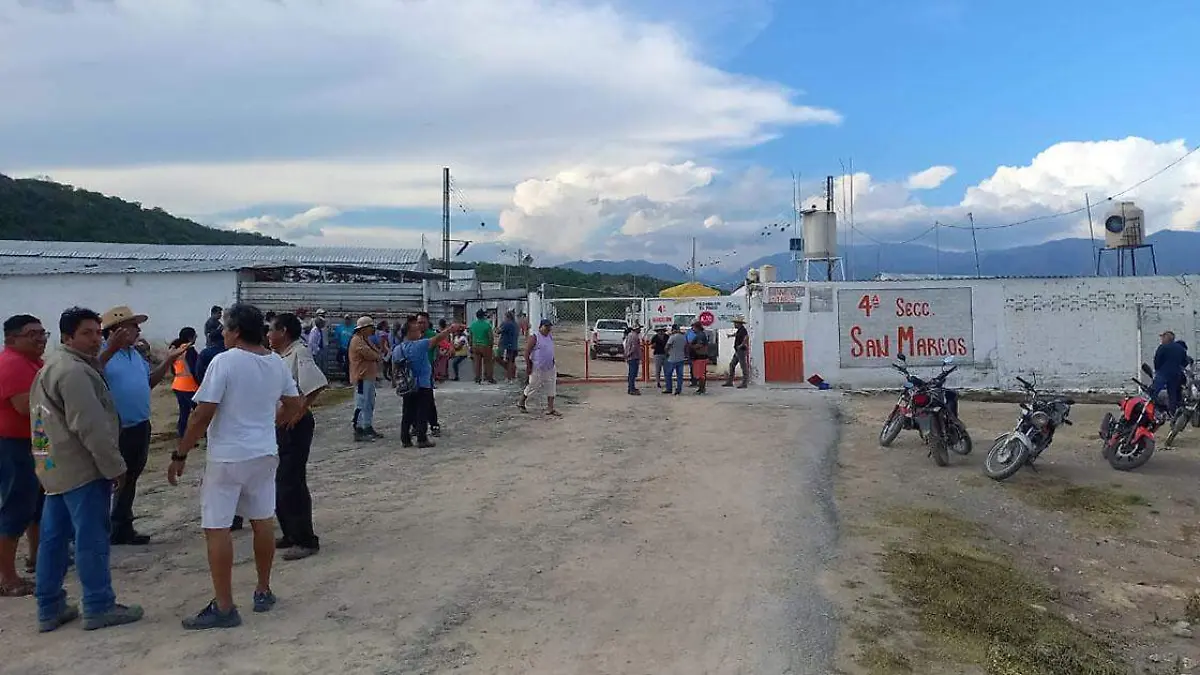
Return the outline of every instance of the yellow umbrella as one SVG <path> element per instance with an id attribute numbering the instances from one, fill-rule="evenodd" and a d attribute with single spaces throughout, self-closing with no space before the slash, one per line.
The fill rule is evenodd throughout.
<path id="1" fill-rule="evenodd" d="M 687 282 L 676 286 L 665 289 L 660 292 L 660 297 L 673 298 L 712 297 L 721 295 L 720 291 L 713 289 L 696 282 Z"/>

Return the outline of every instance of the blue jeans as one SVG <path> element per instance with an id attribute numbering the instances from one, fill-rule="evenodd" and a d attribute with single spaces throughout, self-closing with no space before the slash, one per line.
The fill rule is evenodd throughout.
<path id="1" fill-rule="evenodd" d="M 634 391 L 636 388 L 636 381 L 640 364 L 640 360 L 631 360 L 627 362 L 628 368 L 627 382 L 629 391 Z"/>
<path id="2" fill-rule="evenodd" d="M 359 381 L 355 387 L 355 408 L 357 412 L 356 425 L 358 429 L 365 430 L 373 427 L 373 417 L 376 394 L 376 381 L 372 379 L 365 379 Z"/>
<path id="3" fill-rule="evenodd" d="M 666 391 L 672 391 L 672 380 L 674 375 L 675 383 L 675 388 L 674 390 L 677 394 L 682 392 L 684 377 L 684 371 L 685 361 L 668 362 L 666 366 Z"/>
<path id="4" fill-rule="evenodd" d="M 1168 412 L 1174 414 L 1178 409 L 1181 402 L 1182 394 L 1181 387 L 1183 379 L 1183 373 L 1173 374 L 1168 374 L 1156 373 L 1151 386 L 1152 393 L 1149 399 L 1157 404 L 1158 400 L 1158 394 L 1165 389 L 1168 395 Z"/>
<path id="5" fill-rule="evenodd" d="M 82 612 L 88 616 L 102 614 L 112 609 L 115 603 L 110 570 L 110 528 L 109 507 L 112 495 L 112 482 L 101 478 L 62 494 L 47 495 L 41 523 L 41 539 L 37 554 L 36 577 L 36 594 L 39 622 L 53 619 L 62 611 L 67 595 L 63 587 L 69 564 L 69 545 L 73 530 L 76 544 L 76 566 L 82 589 Z"/>

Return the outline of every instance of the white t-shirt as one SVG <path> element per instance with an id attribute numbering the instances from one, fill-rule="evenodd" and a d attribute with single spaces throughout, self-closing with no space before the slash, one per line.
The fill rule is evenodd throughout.
<path id="1" fill-rule="evenodd" d="M 276 412 L 281 398 L 299 396 L 296 383 L 283 360 L 276 354 L 257 355 L 239 348 L 233 348 L 217 355 L 208 366 L 201 386 L 193 398 L 197 403 L 216 403 L 219 407 L 208 429 L 207 459 L 216 462 L 236 462 L 277 454 L 275 427 Z"/>

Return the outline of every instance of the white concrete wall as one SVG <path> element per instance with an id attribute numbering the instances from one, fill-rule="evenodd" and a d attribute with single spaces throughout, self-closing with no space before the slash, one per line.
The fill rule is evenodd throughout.
<path id="1" fill-rule="evenodd" d="M 226 307 L 237 301 L 238 273 L 228 272 L 0 276 L 0 318 L 26 312 L 38 317 L 52 333 L 51 342 L 57 344 L 59 338 L 57 325 L 59 316 L 63 310 L 72 306 L 84 306 L 102 314 L 113 306 L 128 305 L 136 312 L 148 315 L 150 319 L 143 326 L 143 335 L 153 343 L 167 342 L 175 338 L 182 327 L 191 326 L 201 333 L 211 305 Z"/>
<path id="2" fill-rule="evenodd" d="M 1159 277 L 1127 278 L 1007 279 L 787 284 L 772 284 L 757 288 L 751 299 L 752 354 L 756 363 L 763 364 L 762 342 L 774 340 L 804 340 L 805 375 L 818 374 L 837 388 L 896 387 L 900 376 L 885 365 L 894 358 L 896 345 L 892 337 L 888 357 L 872 361 L 865 367 L 847 367 L 843 332 L 861 316 L 841 316 L 847 310 L 837 302 L 838 290 L 866 294 L 877 291 L 922 297 L 922 291 L 970 287 L 970 308 L 942 305 L 943 314 L 893 320 L 917 325 L 917 333 L 938 336 L 969 324 L 972 352 L 954 376 L 959 387 L 1013 388 L 1016 376 L 1036 375 L 1040 383 L 1056 388 L 1123 388 L 1143 361 L 1150 362 L 1162 331 L 1170 329 L 1187 342 L 1193 354 L 1200 352 L 1195 313 L 1200 309 L 1200 277 Z M 804 296 L 795 311 L 767 311 L 768 288 L 804 287 Z M 833 312 L 810 312 L 811 293 L 833 287 Z M 763 368 L 755 368 L 754 378 L 763 382 Z"/>

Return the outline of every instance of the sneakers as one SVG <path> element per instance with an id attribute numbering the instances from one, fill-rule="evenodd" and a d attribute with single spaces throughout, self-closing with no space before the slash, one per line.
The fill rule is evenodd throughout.
<path id="1" fill-rule="evenodd" d="M 383 439 L 384 437 L 383 435 L 378 433 L 373 427 L 368 427 L 366 430 L 366 434 L 370 436 L 375 439 Z"/>
<path id="2" fill-rule="evenodd" d="M 126 606 L 117 603 L 111 609 L 104 613 L 93 615 L 84 615 L 83 630 L 88 631 L 133 623 L 141 620 L 144 615 L 143 609 L 137 605 Z"/>
<path id="3" fill-rule="evenodd" d="M 218 628 L 231 628 L 240 626 L 242 622 L 236 606 L 230 609 L 228 613 L 223 613 L 219 610 L 215 599 L 197 615 L 183 620 L 181 625 L 188 630 L 202 630 Z"/>
<path id="4" fill-rule="evenodd" d="M 417 448 L 424 449 L 436 447 L 436 443 L 427 440 L 425 441 L 417 441 Z"/>
<path id="5" fill-rule="evenodd" d="M 282 550 L 291 549 L 297 545 L 285 536 L 276 539 L 275 546 L 276 550 Z"/>
<path id="6" fill-rule="evenodd" d="M 111 545 L 117 546 L 124 545 L 128 545 L 141 546 L 149 544 L 151 540 L 150 536 L 141 534 L 134 531 L 129 531 L 121 533 L 115 533 L 111 536 L 110 541 Z"/>
<path id="7" fill-rule="evenodd" d="M 355 427 L 354 434 L 354 442 L 369 442 L 375 440 L 375 439 L 368 431 L 356 428 Z"/>
<path id="8" fill-rule="evenodd" d="M 62 626 L 79 618 L 80 612 L 77 606 L 70 604 L 64 602 L 57 616 L 47 620 L 39 620 L 38 629 L 40 633 L 44 633 L 53 631 Z"/>
<path id="9" fill-rule="evenodd" d="M 434 437 L 441 437 L 441 426 L 430 426 L 430 435 Z"/>
<path id="10" fill-rule="evenodd" d="M 257 591 L 253 594 L 253 611 L 256 613 L 262 613 L 270 611 L 274 607 L 277 602 L 276 596 L 269 590 L 261 592 Z"/>
<path id="11" fill-rule="evenodd" d="M 292 548 L 282 555 L 282 559 L 286 561 L 294 561 L 303 559 L 309 557 L 318 553 L 320 549 L 316 548 L 297 546 Z"/>

